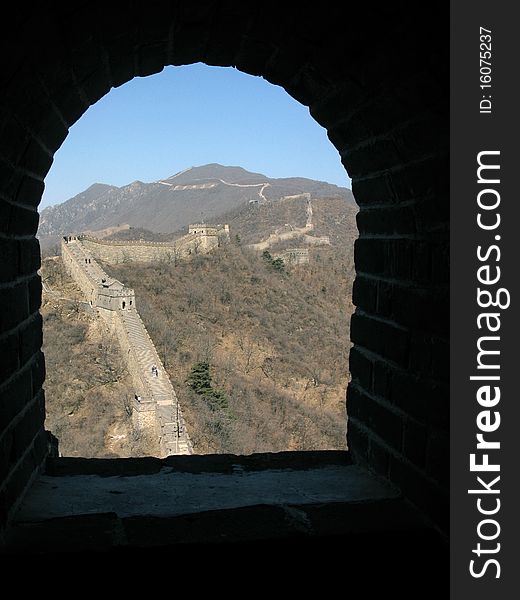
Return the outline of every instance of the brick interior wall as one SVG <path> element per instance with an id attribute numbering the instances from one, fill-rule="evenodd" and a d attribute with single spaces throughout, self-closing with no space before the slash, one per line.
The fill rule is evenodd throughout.
<path id="1" fill-rule="evenodd" d="M 353 181 L 353 190 L 360 207 L 358 222 L 360 236 L 355 248 L 357 275 L 354 290 L 356 312 L 352 320 L 351 382 L 347 398 L 349 446 L 356 459 L 395 482 L 409 499 L 442 526 L 446 527 L 448 416 L 448 42 L 448 3 L 425 5 L 410 2 L 352 3 L 348 20 L 331 5 L 298 5 L 297 11 L 268 3 L 170 1 L 106 3 L 90 0 L 68 3 L 65 9 L 46 3 L 14 9 L 0 39 L 0 504 L 3 524 L 32 478 L 37 474 L 45 458 L 42 335 L 39 245 L 35 238 L 44 179 L 69 129 L 89 107 L 112 89 L 134 78 L 160 72 L 164 66 L 202 62 L 212 65 L 233 66 L 284 87 L 294 98 L 310 108 L 311 115 L 325 127 Z"/>

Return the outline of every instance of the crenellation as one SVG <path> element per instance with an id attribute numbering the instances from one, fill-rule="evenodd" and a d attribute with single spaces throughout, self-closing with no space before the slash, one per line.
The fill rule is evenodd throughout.
<path id="1" fill-rule="evenodd" d="M 142 240 L 123 241 L 117 240 L 105 240 L 86 235 L 76 236 L 81 242 L 83 248 L 89 252 L 94 258 L 113 264 L 133 262 L 161 262 L 174 263 L 178 260 L 192 255 L 208 253 L 229 240 L 229 225 L 225 224 L 221 225 L 191 224 L 188 229 L 188 234 L 174 241 L 168 242 L 158 242 Z"/>
<path id="2" fill-rule="evenodd" d="M 300 265 L 309 263 L 309 248 L 291 248 L 286 250 L 281 253 L 273 255 L 273 259 L 281 258 L 285 262 L 294 265 Z"/>
<path id="3" fill-rule="evenodd" d="M 133 382 L 135 391 L 132 414 L 134 427 L 150 438 L 157 440 L 161 457 L 173 454 L 191 454 L 193 450 L 176 394 L 153 343 L 137 311 L 134 291 L 110 276 L 99 266 L 90 250 L 86 247 L 84 237 L 68 236 L 62 240 L 62 259 L 67 271 L 76 282 L 92 307 L 116 335 Z"/>

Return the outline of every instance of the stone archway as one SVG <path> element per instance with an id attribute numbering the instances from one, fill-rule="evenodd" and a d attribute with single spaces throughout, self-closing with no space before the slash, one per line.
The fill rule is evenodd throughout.
<path id="1" fill-rule="evenodd" d="M 62 10 L 46 5 L 16 14 L 2 43 L 0 119 L 0 365 L 0 440 L 4 456 L 0 478 L 0 502 L 3 523 L 41 468 L 47 451 L 42 385 L 45 373 L 41 344 L 39 246 L 35 237 L 38 221 L 37 208 L 52 159 L 71 127 L 87 109 L 116 85 L 161 71 L 164 66 L 203 62 L 211 65 L 232 66 L 284 87 L 290 95 L 310 108 L 311 115 L 326 129 L 353 181 L 353 191 L 360 207 L 355 258 L 357 276 L 354 287 L 355 314 L 352 321 L 351 383 L 348 390 L 349 446 L 354 458 L 392 481 L 437 524 L 446 528 L 448 419 L 448 196 L 447 45 L 443 47 L 448 21 L 447 6 L 429 13 L 409 2 L 371 6 L 352 5 L 349 24 L 343 21 L 343 9 L 298 6 L 299 10 L 237 2 L 145 2 L 105 4 L 93 0 Z"/>

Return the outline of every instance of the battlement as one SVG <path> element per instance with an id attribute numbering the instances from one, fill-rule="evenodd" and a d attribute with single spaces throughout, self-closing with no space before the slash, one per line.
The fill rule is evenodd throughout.
<path id="1" fill-rule="evenodd" d="M 217 227 L 204 224 L 190 224 L 188 230 L 190 235 L 196 234 L 203 235 L 218 235 L 218 229 Z"/>
<path id="2" fill-rule="evenodd" d="M 136 429 L 149 432 L 157 441 L 162 457 L 174 454 L 192 454 L 192 447 L 175 391 L 152 341 L 136 309 L 134 291 L 116 279 L 111 277 L 100 267 L 87 247 L 85 237 L 75 236 L 67 236 L 62 241 L 62 259 L 66 269 L 85 295 L 91 305 L 115 332 L 133 382 L 135 393 L 133 408 L 133 421 Z"/>
<path id="3" fill-rule="evenodd" d="M 62 240 L 62 259 L 66 269 L 77 283 L 89 302 L 91 306 L 111 311 L 118 310 L 128 310 L 135 307 L 135 294 L 133 289 L 129 288 L 117 280 L 111 277 L 101 268 L 87 248 L 85 248 L 78 237 L 68 236 Z"/>
<path id="4" fill-rule="evenodd" d="M 282 258 L 286 263 L 295 264 L 305 264 L 309 263 L 309 248 L 292 248 L 286 250 L 283 252 L 274 256 L 273 258 Z"/>
<path id="5" fill-rule="evenodd" d="M 99 239 L 89 235 L 69 236 L 71 240 L 75 239 L 81 241 L 83 247 L 89 251 L 97 259 L 113 264 L 131 262 L 174 262 L 179 259 L 198 254 L 205 254 L 229 241 L 229 225 L 214 225 L 194 224 L 189 226 L 189 233 L 174 241 L 162 242 L 139 240 L 128 241 L 124 240 L 109 240 Z"/>

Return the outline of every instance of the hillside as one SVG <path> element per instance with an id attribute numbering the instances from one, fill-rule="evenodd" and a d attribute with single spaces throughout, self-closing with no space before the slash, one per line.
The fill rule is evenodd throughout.
<path id="1" fill-rule="evenodd" d="M 301 197 L 241 206 L 224 215 L 230 224 L 231 242 L 207 255 L 198 255 L 176 264 L 141 264 L 101 265 L 112 275 L 135 289 L 137 306 L 177 392 L 196 453 L 217 452 L 243 453 L 290 450 L 337 449 L 345 448 L 345 392 L 348 380 L 348 359 L 351 286 L 354 277 L 353 242 L 357 234 L 355 220 L 357 208 L 341 197 L 326 197 L 312 200 L 312 229 L 306 229 L 309 209 L 307 199 Z M 88 456 L 137 455 L 143 451 L 143 440 L 134 439 L 125 402 L 134 393 L 121 366 L 117 342 L 106 334 L 101 339 L 94 318 L 78 306 L 72 311 L 67 303 L 56 307 L 56 296 L 44 304 L 48 382 L 49 427 L 60 439 L 67 454 Z M 310 263 L 302 266 L 283 265 L 281 269 L 247 246 L 270 237 L 275 232 L 300 229 L 310 236 L 329 236 L 330 245 L 309 247 Z M 65 297 L 78 299 L 60 269 L 60 262 L 48 260 L 42 268 L 47 288 L 56 289 Z M 137 227 L 105 231 L 104 236 L 114 239 L 147 239 L 165 241 L 181 234 L 161 234 Z M 204 364 L 208 364 L 211 395 L 200 394 L 188 383 Z M 116 362 L 103 372 L 104 382 L 95 387 L 94 397 L 104 400 L 93 402 L 88 390 L 101 376 L 96 370 L 108 360 Z M 272 252 L 305 244 L 303 237 L 279 242 L 269 247 Z M 95 421 L 88 439 L 83 432 L 90 419 Z"/>
<path id="2" fill-rule="evenodd" d="M 138 309 L 177 391 L 196 453 L 219 452 L 247 453 L 264 451 L 338 449 L 345 447 L 345 393 L 348 377 L 349 322 L 353 304 L 349 301 L 351 289 L 351 249 L 323 248 L 312 250 L 310 265 L 278 272 L 262 257 L 237 244 L 231 244 L 209 255 L 201 256 L 177 265 L 103 265 L 107 272 L 135 288 Z M 209 363 L 213 387 L 224 399 L 221 404 L 195 393 L 186 382 L 196 364 Z"/>
<path id="3" fill-rule="evenodd" d="M 259 242 L 265 239 L 272 233 L 285 227 L 300 228 L 304 227 L 306 222 L 306 204 L 302 197 L 264 204 L 245 206 L 235 211 L 230 212 L 224 215 L 222 221 L 230 224 L 230 230 L 233 236 L 238 234 L 243 244 L 250 244 Z M 312 218 L 313 228 L 312 235 L 319 236 L 329 236 L 333 244 L 352 248 L 354 240 L 358 237 L 355 217 L 358 211 L 357 206 L 353 205 L 344 199 L 336 197 L 325 197 L 312 200 L 313 214 Z"/>
<path id="4" fill-rule="evenodd" d="M 174 232 L 202 218 L 208 221 L 220 220 L 222 214 L 254 202 L 276 201 L 285 196 L 309 191 L 316 198 L 333 196 L 343 198 L 352 204 L 353 198 L 350 190 L 327 183 L 303 178 L 273 179 L 261 174 L 248 172 L 240 167 L 229 167 L 216 164 L 193 167 L 175 175 L 155 182 L 147 183 L 137 181 L 121 187 L 96 183 L 80 194 L 59 205 L 46 208 L 41 212 L 38 236 L 44 248 L 56 243 L 61 235 L 77 232 L 102 230 L 123 225 L 142 228 L 158 233 Z"/>
<path id="5" fill-rule="evenodd" d="M 59 440 L 59 449 L 63 456 L 78 456 L 90 458 L 108 458 L 150 455 L 154 451 L 149 442 L 136 435 L 131 424 L 130 401 L 133 397 L 134 391 L 116 340 L 107 330 L 103 321 L 92 312 L 83 300 L 80 292 L 66 273 L 59 258 L 43 260 L 41 271 L 44 288 L 41 312 L 43 317 L 43 347 L 46 363 L 45 395 L 46 401 L 46 429 L 51 431 Z"/>
<path id="6" fill-rule="evenodd" d="M 249 204 L 221 215 L 221 221 L 229 224 L 232 238 L 236 240 L 237 234 L 243 245 L 256 243 L 266 239 L 271 234 L 287 227 L 294 228 L 304 227 L 306 222 L 305 200 L 300 197 L 258 204 Z M 352 248 L 357 235 L 356 216 L 358 208 L 342 198 L 333 197 L 329 198 L 312 199 L 313 215 L 313 236 L 329 236 L 332 244 Z M 142 240 L 162 242 L 171 241 L 186 233 L 182 230 L 172 233 L 155 233 L 139 226 L 120 230 L 105 236 L 105 240 Z M 294 240 L 290 243 L 275 245 L 273 249 L 290 246 L 299 245 Z"/>

